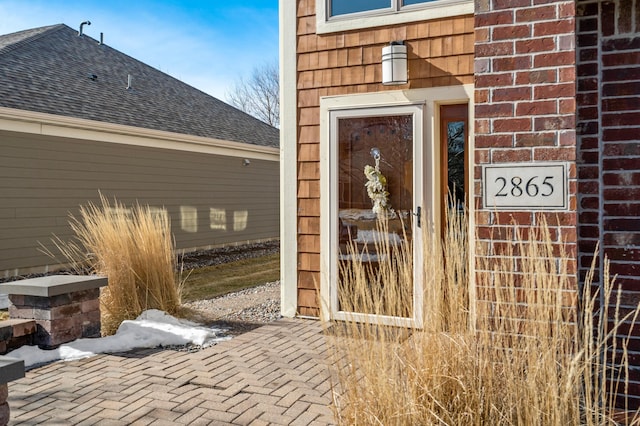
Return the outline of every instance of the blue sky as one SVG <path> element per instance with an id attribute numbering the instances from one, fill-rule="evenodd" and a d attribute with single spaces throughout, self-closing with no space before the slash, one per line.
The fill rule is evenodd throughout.
<path id="1" fill-rule="evenodd" d="M 77 29 L 82 21 L 89 20 L 92 25 L 84 27 L 84 33 L 96 39 L 104 32 L 104 43 L 220 99 L 225 100 L 225 96 L 239 76 L 248 76 L 254 66 L 278 60 L 278 0 L 245 0 L 241 2 L 228 2 L 221 0 L 100 0 L 0 0 L 0 35 L 36 27 L 61 23 Z"/>

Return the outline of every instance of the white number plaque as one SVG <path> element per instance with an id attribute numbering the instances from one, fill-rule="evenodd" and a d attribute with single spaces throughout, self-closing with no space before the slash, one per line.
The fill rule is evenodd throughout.
<path id="1" fill-rule="evenodd" d="M 510 163 L 508 164 L 483 165 L 483 197 L 485 209 L 516 210 L 564 210 L 568 208 L 568 167 L 566 163 Z"/>

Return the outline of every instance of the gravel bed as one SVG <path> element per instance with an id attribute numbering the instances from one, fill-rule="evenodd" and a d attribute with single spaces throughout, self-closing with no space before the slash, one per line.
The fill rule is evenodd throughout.
<path id="1" fill-rule="evenodd" d="M 183 270 L 187 270 L 226 263 L 251 258 L 265 256 L 278 253 L 280 248 L 278 240 L 267 242 L 230 246 L 220 248 L 190 252 L 178 257 L 178 264 Z"/>
<path id="2" fill-rule="evenodd" d="M 280 281 L 273 282 L 231 293 L 216 298 L 189 302 L 184 304 L 186 308 L 201 313 L 204 319 L 211 321 L 231 321 L 248 322 L 262 324 L 277 320 L 280 316 Z"/>
<path id="3" fill-rule="evenodd" d="M 230 335 L 237 335 L 276 320 L 281 317 L 280 312 L 280 280 L 258 286 L 242 290 L 211 299 L 200 300 L 189 302 L 182 305 L 191 313 L 192 320 L 208 325 L 226 329 Z M 181 260 L 183 264 L 183 269 L 191 269 L 209 266 L 278 253 L 279 249 L 279 241 L 275 241 L 188 253 Z"/>

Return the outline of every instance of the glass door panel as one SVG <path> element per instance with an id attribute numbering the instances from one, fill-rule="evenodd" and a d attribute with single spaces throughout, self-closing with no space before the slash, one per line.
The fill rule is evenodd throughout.
<path id="1" fill-rule="evenodd" d="M 414 118 L 412 114 L 347 117 L 337 119 L 337 208 L 338 274 L 337 297 L 338 311 L 408 318 L 412 317 L 414 310 L 413 260 L 414 196 Z"/>
<path id="2" fill-rule="evenodd" d="M 446 123 L 447 133 L 447 170 L 448 178 L 447 180 L 448 192 L 452 197 L 454 202 L 459 206 L 464 207 L 466 198 L 465 193 L 465 121 L 450 121 Z"/>
<path id="3" fill-rule="evenodd" d="M 441 221 L 443 233 L 446 225 L 446 207 L 458 210 L 461 214 L 467 206 L 468 200 L 468 188 L 469 168 L 467 159 L 468 145 L 468 104 L 458 104 L 456 105 L 441 105 L 440 110 L 440 120 L 441 142 L 442 198 Z"/>

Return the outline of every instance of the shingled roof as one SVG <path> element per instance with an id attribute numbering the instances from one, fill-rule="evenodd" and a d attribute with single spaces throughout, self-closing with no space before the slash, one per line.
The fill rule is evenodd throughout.
<path id="1" fill-rule="evenodd" d="M 223 102 L 164 73 L 85 35 L 79 36 L 77 31 L 63 24 L 59 24 L 0 36 L 0 106 L 105 122 L 272 147 L 279 146 L 279 130 Z M 132 75 L 132 89 L 127 89 L 128 75 Z"/>

